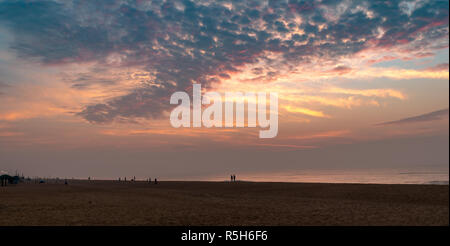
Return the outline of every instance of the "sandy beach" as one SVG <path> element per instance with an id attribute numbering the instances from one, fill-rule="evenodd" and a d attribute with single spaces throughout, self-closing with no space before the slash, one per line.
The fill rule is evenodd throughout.
<path id="1" fill-rule="evenodd" d="M 156 185 L 141 181 L 134 182 L 69 180 L 69 185 L 48 183 L 44 184 L 22 184 L 0 187 L 0 226 L 15 225 L 234 225 L 449 225 L 449 185 L 396 185 L 350 184 L 283 183 L 235 182 L 187 182 L 163 181 Z"/>

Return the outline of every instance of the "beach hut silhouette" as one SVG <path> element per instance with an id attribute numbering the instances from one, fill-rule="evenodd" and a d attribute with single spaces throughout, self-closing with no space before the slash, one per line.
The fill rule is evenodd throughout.
<path id="1" fill-rule="evenodd" d="M 6 186 L 9 178 L 10 176 L 5 174 L 3 175 L 1 175 L 0 178 L 1 186 Z"/>
<path id="2" fill-rule="evenodd" d="M 18 184 L 20 180 L 20 177 L 16 175 L 17 176 L 12 176 L 5 174 L 0 176 L 0 180 L 1 186 L 6 186 L 8 184 Z"/>

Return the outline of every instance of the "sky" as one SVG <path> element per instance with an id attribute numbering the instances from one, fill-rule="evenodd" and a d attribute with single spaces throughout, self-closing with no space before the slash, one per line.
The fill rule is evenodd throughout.
<path id="1" fill-rule="evenodd" d="M 271 173 L 324 168 L 333 169 L 422 168 L 449 167 L 449 2 L 438 0 L 386 1 L 309 1 L 283 0 L 215 1 L 209 0 L 187 1 L 128 1 L 122 0 L 88 1 L 82 0 L 24 1 L 0 1 L 0 171 L 4 173 L 20 172 L 30 176 L 114 178 L 128 176 L 174 179 L 191 179 L 240 173 Z M 259 128 L 172 128 L 169 118 L 171 110 L 170 97 L 174 92 L 184 91 L 191 95 L 194 82 L 202 85 L 203 92 L 278 92 L 279 117 L 278 136 L 268 139 L 258 139 Z"/>

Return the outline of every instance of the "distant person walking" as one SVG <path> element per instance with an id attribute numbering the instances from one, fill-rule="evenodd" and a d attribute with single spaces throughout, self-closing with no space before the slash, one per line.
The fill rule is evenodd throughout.
<path id="1" fill-rule="evenodd" d="M 154 184 L 158 184 L 158 182 L 156 178 L 155 177 Z"/>
<path id="2" fill-rule="evenodd" d="M 233 175 L 233 180 L 235 183 L 236 179 L 236 175 Z"/>

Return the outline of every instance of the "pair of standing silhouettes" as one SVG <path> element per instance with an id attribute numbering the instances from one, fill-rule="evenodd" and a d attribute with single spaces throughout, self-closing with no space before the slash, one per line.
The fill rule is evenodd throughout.
<path id="1" fill-rule="evenodd" d="M 232 182 L 236 181 L 236 174 L 235 176 L 234 174 L 230 176 Z"/>

